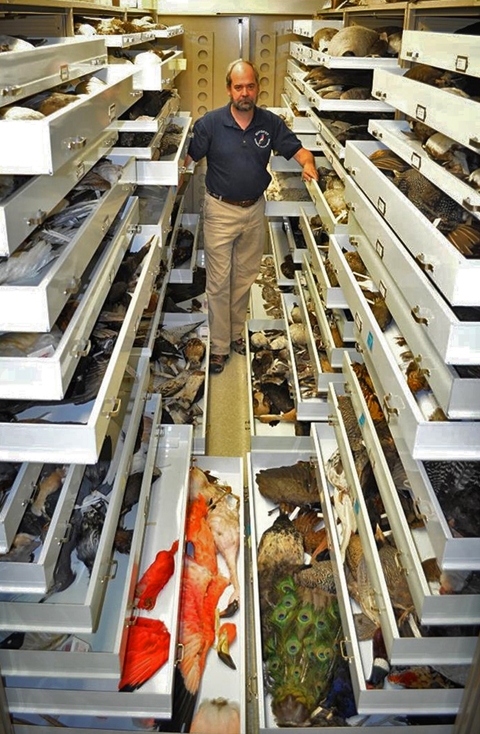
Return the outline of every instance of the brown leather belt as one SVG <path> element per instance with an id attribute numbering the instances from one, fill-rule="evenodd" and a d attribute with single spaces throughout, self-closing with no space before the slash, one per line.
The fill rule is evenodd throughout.
<path id="1" fill-rule="evenodd" d="M 250 199 L 239 201 L 235 201 L 222 196 L 216 194 L 212 192 L 207 189 L 207 193 L 214 198 L 230 205 L 237 206 L 244 208 L 252 207 L 259 199 Z"/>

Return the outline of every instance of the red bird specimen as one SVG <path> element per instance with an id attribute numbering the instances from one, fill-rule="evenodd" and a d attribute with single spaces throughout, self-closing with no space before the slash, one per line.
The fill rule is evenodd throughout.
<path id="1" fill-rule="evenodd" d="M 135 596 L 138 597 L 137 606 L 140 609 L 150 610 L 154 608 L 159 593 L 167 583 L 174 571 L 174 556 L 178 548 L 178 540 L 175 540 L 169 551 L 163 550 L 158 552 L 153 562 L 145 572 L 136 587 Z"/>
<path id="2" fill-rule="evenodd" d="M 170 633 L 162 621 L 149 618 L 138 617 L 129 630 L 127 644 L 121 679 L 118 687 L 120 691 L 133 691 L 140 687 L 166 663 L 169 655 Z"/>

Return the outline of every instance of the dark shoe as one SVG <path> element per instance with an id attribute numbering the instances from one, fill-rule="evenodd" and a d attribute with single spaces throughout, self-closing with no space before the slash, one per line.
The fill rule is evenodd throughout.
<path id="1" fill-rule="evenodd" d="M 209 373 L 218 374 L 222 372 L 224 368 L 225 364 L 228 359 L 228 355 L 210 354 L 209 367 Z"/>
<path id="2" fill-rule="evenodd" d="M 246 348 L 245 339 L 241 337 L 236 340 L 231 342 L 231 349 L 237 353 L 241 355 L 245 355 L 246 353 Z"/>

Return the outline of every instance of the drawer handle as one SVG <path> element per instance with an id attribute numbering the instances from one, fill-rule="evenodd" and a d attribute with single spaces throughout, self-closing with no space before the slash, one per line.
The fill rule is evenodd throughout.
<path id="1" fill-rule="evenodd" d="M 462 204 L 465 209 L 470 212 L 476 212 L 480 211 L 480 205 L 477 205 L 471 204 L 469 197 L 467 197 L 467 198 L 463 200 Z"/>
<path id="2" fill-rule="evenodd" d="M 12 96 L 12 97 L 17 95 L 21 92 L 22 88 L 21 86 L 15 85 L 11 85 L 0 88 L 0 96 L 4 97 L 7 96 Z"/>
<path id="3" fill-rule="evenodd" d="M 86 145 L 87 139 L 83 136 L 76 136 L 78 137 L 67 138 L 64 142 L 64 144 L 68 150 L 78 150 L 84 148 Z"/>
<path id="4" fill-rule="evenodd" d="M 106 215 L 103 221 L 101 226 L 101 230 L 102 232 L 106 232 L 108 229 L 110 225 L 110 215 Z"/>
<path id="5" fill-rule="evenodd" d="M 88 340 L 83 340 L 83 342 L 79 342 L 77 349 L 72 350 L 72 354 L 77 357 L 83 357 L 88 355 L 91 349 L 92 343 L 90 339 L 86 339 Z M 83 343 L 83 348 L 81 347 Z"/>
<path id="6" fill-rule="evenodd" d="M 417 305 L 411 309 L 411 314 L 416 323 L 427 325 L 429 323 L 427 318 L 420 315 L 420 307 Z"/>
<path id="7" fill-rule="evenodd" d="M 175 666 L 176 665 L 182 662 L 184 657 L 184 647 L 183 643 L 177 643 L 177 654 L 175 662 Z"/>
<path id="8" fill-rule="evenodd" d="M 28 226 L 37 226 L 43 223 L 45 220 L 47 213 L 47 212 L 40 209 L 38 210 L 37 210 L 36 214 L 30 217 L 26 220 Z"/>
<path id="9" fill-rule="evenodd" d="M 423 253 L 419 253 L 414 259 L 421 268 L 422 270 L 427 271 L 433 272 L 434 271 L 434 267 L 432 264 L 425 261 L 425 256 Z"/>
<path id="10" fill-rule="evenodd" d="M 111 580 L 114 580 L 116 577 L 118 569 L 118 561 L 114 558 L 111 565 L 111 569 L 113 569 L 110 574 L 103 576 L 100 583 L 104 583 Z"/>
<path id="11" fill-rule="evenodd" d="M 480 140 L 476 137 L 469 139 L 469 145 L 476 148 L 480 148 Z"/>
<path id="12" fill-rule="evenodd" d="M 388 423 L 392 417 L 400 415 L 398 409 L 390 405 L 390 402 L 393 396 L 389 393 L 384 396 L 383 404 L 382 408 Z"/>
<path id="13" fill-rule="evenodd" d="M 113 401 L 113 406 L 111 410 L 108 414 L 109 417 L 113 417 L 119 414 L 122 401 L 121 398 L 115 398 Z"/>
<path id="14" fill-rule="evenodd" d="M 143 95 L 143 90 L 134 90 L 130 92 L 130 97 L 131 95 L 134 99 Z"/>
<path id="15" fill-rule="evenodd" d="M 81 283 L 81 281 L 79 277 L 73 276 L 69 284 L 65 287 L 64 292 L 63 290 L 64 295 L 69 295 L 76 294 L 79 290 Z"/>
<path id="16" fill-rule="evenodd" d="M 354 656 L 348 654 L 347 645 L 348 641 L 346 638 L 340 640 L 340 653 L 343 659 L 347 661 L 355 659 L 354 658 Z"/>
<path id="17" fill-rule="evenodd" d="M 248 696 L 248 700 L 250 701 L 258 699 L 258 688 L 257 675 L 255 674 L 249 677 L 247 685 Z"/>

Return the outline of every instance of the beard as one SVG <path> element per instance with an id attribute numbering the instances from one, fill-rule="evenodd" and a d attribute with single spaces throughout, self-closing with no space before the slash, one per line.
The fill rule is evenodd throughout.
<path id="1" fill-rule="evenodd" d="M 241 100 L 233 101 L 232 99 L 232 104 L 234 108 L 240 111 L 248 111 L 252 110 L 255 106 L 256 100 L 246 99 L 248 100 Z"/>

